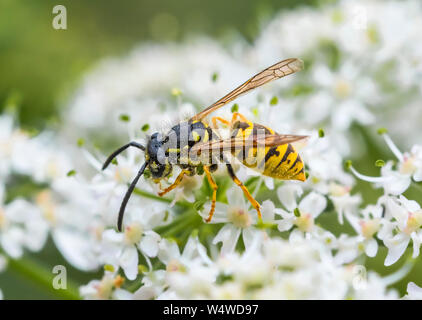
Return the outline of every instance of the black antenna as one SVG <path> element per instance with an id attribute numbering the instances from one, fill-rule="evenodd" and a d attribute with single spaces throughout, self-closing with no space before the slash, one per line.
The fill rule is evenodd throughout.
<path id="1" fill-rule="evenodd" d="M 125 150 L 129 147 L 135 147 L 140 149 L 143 151 L 145 151 L 145 147 L 142 145 L 136 142 L 131 142 L 121 147 L 112 153 L 107 159 L 103 165 L 102 170 L 106 169 L 108 166 L 116 156 Z"/>
<path id="2" fill-rule="evenodd" d="M 122 231 L 122 226 L 123 218 L 126 206 L 131 195 L 139 179 L 144 172 L 145 169 L 148 163 L 149 162 L 145 162 L 137 174 L 135 178 L 132 182 L 127 191 L 121 204 L 120 210 L 119 211 L 117 227 L 120 232 Z"/>

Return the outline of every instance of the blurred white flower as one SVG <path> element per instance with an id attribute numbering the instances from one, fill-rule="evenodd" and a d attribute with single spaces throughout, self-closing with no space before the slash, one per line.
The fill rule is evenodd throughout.
<path id="1" fill-rule="evenodd" d="M 4 196 L 4 189 L 0 184 L 0 245 L 5 252 L 12 258 L 20 258 L 23 254 L 25 249 L 32 251 L 38 251 L 42 249 L 47 239 L 49 229 L 48 225 L 42 217 L 40 210 L 28 201 L 21 199 L 16 199 L 5 205 L 3 204 Z"/>
<path id="2" fill-rule="evenodd" d="M 407 295 L 403 297 L 406 299 L 415 300 L 422 300 L 422 288 L 418 286 L 413 282 L 409 282 L 407 286 Z"/>
<path id="3" fill-rule="evenodd" d="M 121 276 L 117 275 L 113 272 L 106 272 L 101 280 L 94 280 L 90 281 L 87 285 L 81 286 L 79 292 L 81 296 L 85 299 L 94 300 L 102 300 L 107 299 L 118 298 L 119 291 L 118 291 L 122 284 L 124 280 Z"/>

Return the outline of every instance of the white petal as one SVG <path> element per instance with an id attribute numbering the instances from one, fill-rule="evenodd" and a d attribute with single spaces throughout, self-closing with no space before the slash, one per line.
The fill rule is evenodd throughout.
<path id="1" fill-rule="evenodd" d="M 72 229 L 70 230 L 63 228 L 55 228 L 52 234 L 53 241 L 60 252 L 65 258 L 69 263 L 78 269 L 84 271 L 92 271 L 99 267 L 99 263 L 94 253 L 91 248 L 92 244 L 87 233 L 77 231 Z"/>
<path id="2" fill-rule="evenodd" d="M 421 207 L 420 206 L 417 202 L 413 200 L 409 200 L 405 197 L 402 195 L 400 195 L 399 200 L 399 201 L 405 207 L 407 211 L 412 212 L 414 212 L 420 210 Z"/>
<path id="3" fill-rule="evenodd" d="M 326 208 L 327 202 L 326 198 L 320 194 L 315 192 L 312 192 L 309 194 L 300 202 L 299 207 L 300 211 L 306 213 L 311 213 L 314 218 L 315 218 Z"/>
<path id="4" fill-rule="evenodd" d="M 272 201 L 270 200 L 265 200 L 262 204 L 261 209 L 262 217 L 263 221 L 267 221 L 270 222 L 274 221 L 275 207 Z"/>
<path id="5" fill-rule="evenodd" d="M 160 235 L 153 231 L 146 231 L 140 242 L 140 248 L 146 255 L 150 257 L 154 257 L 157 256 L 159 248 L 159 243 L 161 239 Z"/>
<path id="6" fill-rule="evenodd" d="M 295 243 L 299 242 L 303 240 L 305 236 L 305 234 L 298 229 L 294 229 L 290 234 L 289 238 L 289 242 L 291 243 Z"/>
<path id="7" fill-rule="evenodd" d="M 365 248 L 365 252 L 367 256 L 371 257 L 375 257 L 377 253 L 378 249 L 378 244 L 376 240 L 372 238 L 368 240 L 366 245 Z"/>
<path id="8" fill-rule="evenodd" d="M 264 180 L 264 182 L 266 186 L 269 190 L 273 190 L 274 188 L 274 180 L 273 178 L 265 177 Z"/>
<path id="9" fill-rule="evenodd" d="M 412 240 L 413 244 L 413 253 L 412 257 L 415 258 L 416 258 L 419 256 L 421 243 L 422 239 L 422 232 L 420 231 L 418 232 L 413 232 L 411 235 Z"/>
<path id="10" fill-rule="evenodd" d="M 402 234 L 398 234 L 392 238 L 383 240 L 385 244 L 388 248 L 388 254 L 385 260 L 384 264 L 385 266 L 389 266 L 397 262 L 404 253 L 409 243 L 410 239 L 410 237 L 406 235 Z"/>
<path id="11" fill-rule="evenodd" d="M 210 223 L 214 224 L 219 223 L 226 222 L 228 221 L 227 217 L 228 209 L 229 211 L 229 207 L 228 205 L 223 203 L 217 202 L 215 208 L 215 210 L 214 214 Z M 201 217 L 205 220 L 208 216 L 211 208 L 211 203 L 206 203 L 203 209 L 200 213 Z"/>
<path id="12" fill-rule="evenodd" d="M 145 286 L 141 286 L 134 294 L 133 298 L 137 300 L 150 300 L 156 297 L 157 293 L 157 291 L 155 287 L 151 286 L 147 286 L 143 285 Z"/>
<path id="13" fill-rule="evenodd" d="M 299 185 L 295 184 L 287 184 L 282 186 L 277 189 L 277 194 L 280 200 L 285 207 L 288 211 L 292 211 L 297 207 L 297 203 L 296 198 L 301 196 L 303 192 L 301 187 Z"/>
<path id="14" fill-rule="evenodd" d="M 414 172 L 413 179 L 417 182 L 418 182 L 422 181 L 422 167 L 420 168 L 418 168 L 415 173 Z"/>
<path id="15" fill-rule="evenodd" d="M 24 234 L 22 230 L 18 228 L 12 227 L 14 228 L 10 228 L 7 232 L 0 234 L 0 243 L 6 253 L 11 257 L 16 259 L 21 257 L 23 254 L 22 242 L 24 237 Z"/>
<path id="16" fill-rule="evenodd" d="M 228 202 L 230 206 L 237 206 L 243 208 L 245 207 L 245 201 L 244 197 L 243 192 L 239 187 L 235 186 L 229 189 L 228 189 L 226 194 Z"/>
<path id="17" fill-rule="evenodd" d="M 281 232 L 290 230 L 292 228 L 293 224 L 295 218 L 293 217 L 289 218 L 287 218 L 283 219 L 278 222 L 278 230 Z"/>
<path id="18" fill-rule="evenodd" d="M 108 229 L 104 231 L 102 235 L 102 239 L 106 242 L 118 244 L 116 243 L 122 243 L 124 240 L 124 235 L 125 234 L 116 232 L 114 229 Z"/>
<path id="19" fill-rule="evenodd" d="M 258 233 L 262 232 L 252 227 L 250 228 L 246 228 L 242 230 L 242 236 L 245 247 L 245 251 L 246 250 L 252 247 L 252 245 L 254 242 L 254 240 Z"/>
<path id="20" fill-rule="evenodd" d="M 408 298 L 418 300 L 422 300 L 422 288 L 418 286 L 413 282 L 409 282 L 407 288 Z"/>
<path id="21" fill-rule="evenodd" d="M 168 264 L 171 260 L 180 258 L 180 253 L 179 248 L 176 242 L 167 240 L 168 239 L 162 239 L 159 244 L 158 258 L 165 264 Z"/>
<path id="22" fill-rule="evenodd" d="M 126 290 L 118 288 L 119 289 L 115 289 L 112 295 L 114 299 L 119 300 L 132 300 L 133 298 L 133 294 L 130 292 Z"/>
<path id="23" fill-rule="evenodd" d="M 237 228 L 230 224 L 226 224 L 223 228 L 220 229 L 218 233 L 213 240 L 213 244 L 220 242 L 224 243 L 222 245 L 221 251 L 222 255 L 230 253 L 234 251 L 239 237 L 241 232 L 241 228 Z"/>
<path id="24" fill-rule="evenodd" d="M 410 176 L 396 174 L 398 175 L 394 175 L 394 178 L 387 182 L 383 184 L 386 193 L 388 194 L 395 195 L 399 195 L 406 191 L 409 187 L 411 182 L 411 180 Z"/>
<path id="25" fill-rule="evenodd" d="M 123 251 L 120 257 L 120 265 L 124 271 L 124 272 L 126 276 L 129 280 L 135 280 L 138 273 L 138 252 L 135 246 L 127 246 Z"/>
<path id="26" fill-rule="evenodd" d="M 405 227 L 407 220 L 408 216 L 408 212 L 407 211 L 404 207 L 399 205 L 397 202 L 390 198 L 388 198 L 387 203 L 387 209 L 389 213 L 393 217 L 396 219 L 399 224 L 401 229 Z"/>

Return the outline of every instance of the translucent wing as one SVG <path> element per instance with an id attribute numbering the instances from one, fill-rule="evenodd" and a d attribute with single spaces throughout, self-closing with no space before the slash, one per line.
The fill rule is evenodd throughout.
<path id="1" fill-rule="evenodd" d="M 295 142 L 307 139 L 309 136 L 299 135 L 283 135 L 276 134 L 272 135 L 268 135 L 261 137 L 255 136 L 251 136 L 245 139 L 243 138 L 232 138 L 221 140 L 216 140 L 197 144 L 192 147 L 190 151 L 199 153 L 206 150 L 208 151 L 215 150 L 225 151 L 229 151 L 233 150 L 237 148 L 250 147 L 272 147 Z"/>
<path id="2" fill-rule="evenodd" d="M 303 67 L 303 61 L 299 59 L 295 58 L 291 58 L 279 62 L 271 66 L 254 76 L 219 100 L 193 117 L 191 120 L 201 120 L 209 114 L 213 112 L 243 94 L 247 92 L 263 85 L 269 82 L 283 77 L 294 73 L 301 70 Z"/>

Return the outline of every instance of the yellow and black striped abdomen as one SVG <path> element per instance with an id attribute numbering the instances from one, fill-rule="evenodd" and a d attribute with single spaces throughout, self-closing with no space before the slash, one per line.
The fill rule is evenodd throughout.
<path id="1" fill-rule="evenodd" d="M 233 153 L 242 163 L 244 165 L 266 176 L 284 180 L 296 180 L 305 181 L 306 179 L 304 168 L 304 164 L 300 156 L 291 143 L 272 147 L 257 147 L 243 148 L 236 149 Z M 249 122 L 241 122 L 239 121 L 233 125 L 232 137 L 247 139 L 252 135 L 256 135 L 261 130 L 267 134 L 274 134 L 275 132 L 271 129 L 262 125 Z"/>

